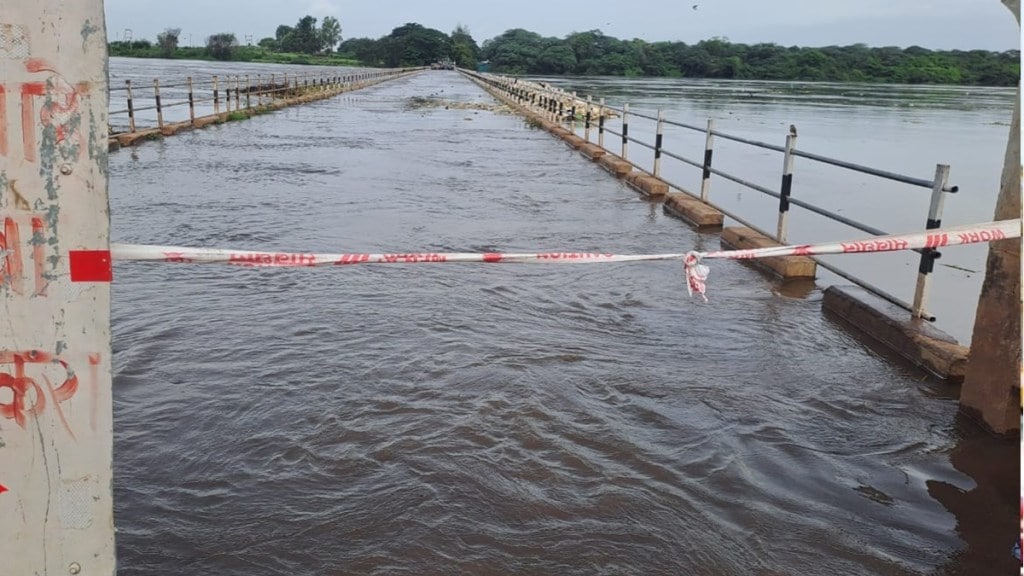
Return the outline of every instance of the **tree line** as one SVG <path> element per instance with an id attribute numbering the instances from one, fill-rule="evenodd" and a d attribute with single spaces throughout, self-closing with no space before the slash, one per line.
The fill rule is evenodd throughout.
<path id="1" fill-rule="evenodd" d="M 997 52 L 974 50 L 934 51 L 919 47 L 868 47 L 863 44 L 821 47 L 786 47 L 770 43 L 747 45 L 714 38 L 689 45 L 683 42 L 648 42 L 639 39 L 621 40 L 596 30 L 572 33 L 564 38 L 545 37 L 523 29 L 513 29 L 485 42 L 482 47 L 481 58 L 488 60 L 492 71 L 514 74 L 549 75 L 582 75 L 645 76 L 776 80 L 840 81 L 950 84 L 1014 86 L 1020 81 L 1020 50 Z"/>
<path id="2" fill-rule="evenodd" d="M 274 36 L 261 39 L 257 45 L 258 50 L 240 46 L 236 34 L 228 32 L 214 34 L 206 38 L 204 48 L 180 47 L 181 28 L 168 28 L 157 35 L 155 44 L 147 40 L 109 42 L 109 52 L 111 56 L 157 57 L 168 58 L 185 58 L 206 57 L 219 60 L 255 60 L 262 53 L 293 54 L 312 56 L 332 53 L 341 39 L 342 28 L 337 18 L 326 16 L 318 27 L 316 17 L 306 15 L 299 19 L 295 26 L 279 25 Z"/>
<path id="3" fill-rule="evenodd" d="M 199 55 L 212 58 L 275 61 L 298 63 L 348 63 L 382 67 L 421 66 L 448 60 L 471 70 L 484 62 L 492 72 L 523 75 L 584 75 L 876 82 L 1015 86 L 1020 80 L 1020 50 L 997 52 L 981 50 L 931 50 L 919 47 L 869 47 L 863 44 L 820 47 L 786 47 L 771 43 L 748 45 L 717 37 L 692 44 L 681 42 L 648 42 L 640 39 L 622 40 L 595 30 L 571 33 L 563 38 L 547 37 L 522 29 L 511 29 L 479 46 L 466 26 L 458 25 L 450 34 L 415 23 L 406 23 L 380 38 L 355 38 L 342 41 L 339 21 L 327 16 L 318 27 L 316 18 L 306 15 L 295 26 L 279 25 L 274 36 L 261 39 L 256 47 L 239 47 L 233 33 L 211 35 Z M 169 29 L 158 35 L 157 42 L 111 43 L 111 55 L 147 55 L 155 57 L 197 57 L 178 48 L 179 29 Z M 332 62 L 323 60 L 330 53 Z"/>

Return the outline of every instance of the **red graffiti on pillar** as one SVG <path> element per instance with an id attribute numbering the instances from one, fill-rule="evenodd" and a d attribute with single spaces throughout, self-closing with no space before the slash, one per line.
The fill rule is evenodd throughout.
<path id="1" fill-rule="evenodd" d="M 79 97 L 88 92 L 88 83 L 80 83 L 76 86 L 71 84 L 56 70 L 55 66 L 41 59 L 32 59 L 26 61 L 25 66 L 27 71 L 33 73 L 50 73 L 51 77 L 44 81 L 25 83 L 21 85 L 23 139 L 25 159 L 30 162 L 36 161 L 35 97 L 47 97 L 39 112 L 40 124 L 44 131 L 51 127 L 55 130 L 56 144 L 61 144 L 73 137 L 79 140 L 80 148 L 85 144 L 84 134 L 81 129 L 81 115 L 79 111 Z M 72 154 L 76 160 L 80 151 L 76 150 Z"/>
<path id="2" fill-rule="evenodd" d="M 0 228 L 0 287 L 8 287 L 16 294 L 24 294 L 24 265 L 20 226 L 13 217 L 8 216 L 2 220 Z M 47 281 L 44 275 L 46 261 L 44 252 L 45 238 L 45 228 L 43 218 L 38 216 L 31 216 L 32 239 L 30 243 L 32 247 L 31 256 L 33 267 L 35 288 L 33 296 L 46 296 Z"/>
<path id="3" fill-rule="evenodd" d="M 29 350 L 20 352 L 0 351 L 0 365 L 7 364 L 14 366 L 13 374 L 0 372 L 0 390 L 9 389 L 12 395 L 9 402 L 0 401 L 0 416 L 13 420 L 22 428 L 26 428 L 29 417 L 37 417 L 45 412 L 47 405 L 47 391 L 53 403 L 53 409 L 70 435 L 74 438 L 74 434 L 67 422 L 60 405 L 73 397 L 78 390 L 78 379 L 66 362 L 49 353 L 37 350 Z M 64 381 L 56 388 L 45 372 L 45 368 L 58 364 L 64 371 Z M 26 369 L 32 365 L 46 386 L 45 390 L 36 379 L 28 375 Z"/>

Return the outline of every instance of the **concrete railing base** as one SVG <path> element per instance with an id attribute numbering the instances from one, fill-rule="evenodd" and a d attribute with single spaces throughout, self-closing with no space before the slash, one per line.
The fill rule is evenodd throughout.
<path id="1" fill-rule="evenodd" d="M 711 228 L 722 227 L 724 220 L 724 214 L 688 194 L 679 192 L 668 193 L 663 206 L 664 212 L 682 219 L 699 228 Z"/>
<path id="2" fill-rule="evenodd" d="M 652 198 L 660 198 L 665 196 L 668 192 L 669 188 L 668 184 L 659 179 L 641 172 L 631 172 L 625 176 L 626 183 L 631 187 L 637 190 L 645 196 Z"/>
<path id="3" fill-rule="evenodd" d="M 593 161 L 598 161 L 603 156 L 607 154 L 606 150 L 605 150 L 596 144 L 590 143 L 586 143 L 579 148 L 580 153 Z"/>
<path id="4" fill-rule="evenodd" d="M 788 256 L 751 259 L 750 262 L 779 276 L 784 279 L 795 278 L 815 278 L 817 263 L 812 259 L 805 256 Z M 775 247 L 781 246 L 778 242 L 749 228 L 743 227 L 729 227 L 722 230 L 721 240 L 723 244 L 736 249 L 745 249 Z"/>
<path id="5" fill-rule="evenodd" d="M 830 286 L 825 292 L 822 304 L 823 310 L 864 334 L 883 344 L 916 366 L 948 382 L 959 383 L 964 379 L 969 349 L 961 345 L 951 336 L 935 328 L 925 321 L 911 318 L 908 312 L 857 286 Z"/>
<path id="6" fill-rule="evenodd" d="M 606 153 L 597 160 L 601 167 L 618 178 L 623 178 L 631 172 L 633 168 L 632 164 L 613 154 Z"/>

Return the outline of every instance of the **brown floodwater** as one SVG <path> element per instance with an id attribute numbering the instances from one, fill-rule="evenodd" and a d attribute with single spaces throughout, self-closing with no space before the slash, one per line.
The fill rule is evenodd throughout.
<path id="1" fill-rule="evenodd" d="M 229 267 L 119 263 L 116 267 L 113 300 L 115 428 L 115 518 L 120 575 L 354 574 L 1010 574 L 1016 570 L 1010 549 L 1018 533 L 1019 445 L 991 439 L 958 415 L 955 391 L 849 333 L 820 310 L 821 287 L 791 291 L 740 262 L 712 262 L 708 304 L 687 297 L 679 262 L 560 266 L 404 266 L 261 270 Z M 520 117 L 469 108 L 411 106 L 415 96 L 487 103 L 489 97 L 453 72 L 429 72 L 328 100 L 149 143 L 110 155 L 112 235 L 119 242 L 313 252 L 562 251 L 637 253 L 714 248 L 718 236 L 695 232 Z M 152 64 L 114 60 L 112 69 Z"/>

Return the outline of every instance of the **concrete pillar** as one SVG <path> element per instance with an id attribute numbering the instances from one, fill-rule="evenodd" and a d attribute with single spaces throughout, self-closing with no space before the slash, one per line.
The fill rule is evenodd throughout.
<path id="1" fill-rule="evenodd" d="M 962 409 L 992 431 L 1001 435 L 1016 435 L 1020 433 L 1021 415 L 1021 264 L 1021 239 L 1013 239 L 991 243 L 989 250 L 985 278 L 978 305 L 969 360 L 960 399 Z M 995 213 L 995 219 L 1011 219 L 1021 217 L 1021 182 L 1020 89 L 1019 85 Z M 1002 0 L 1020 23 L 1020 0 Z"/>
<path id="2" fill-rule="evenodd" d="M 112 495 L 112 404 L 111 393 L 109 208 L 107 199 L 108 95 L 106 63 L 107 48 L 102 0 L 3 0 L 0 16 L 0 342 L 0 574 L 110 576 L 115 573 Z"/>

